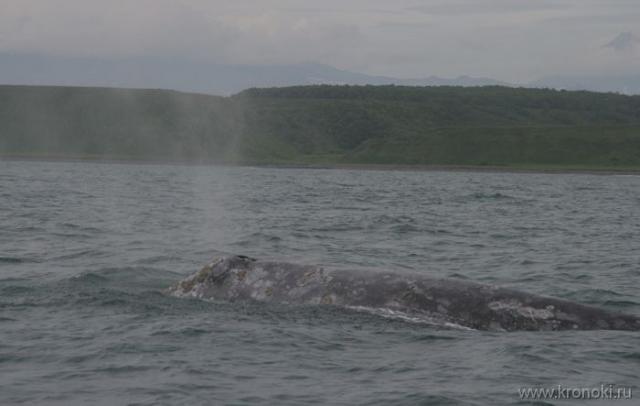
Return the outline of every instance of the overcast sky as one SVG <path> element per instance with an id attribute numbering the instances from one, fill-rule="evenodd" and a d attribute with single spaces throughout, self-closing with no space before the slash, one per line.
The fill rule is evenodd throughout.
<path id="1" fill-rule="evenodd" d="M 451 77 L 461 75 L 482 76 L 515 82 L 525 82 L 545 75 L 574 73 L 583 74 L 640 73 L 640 0 L 325 0 L 321 1 L 293 0 L 172 0 L 0 0 L 0 51 L 48 53 L 56 55 L 116 58 L 135 55 L 189 58 L 236 64 L 283 64 L 305 62 L 322 62 L 342 69 L 399 77 L 422 77 L 432 75 Z"/>

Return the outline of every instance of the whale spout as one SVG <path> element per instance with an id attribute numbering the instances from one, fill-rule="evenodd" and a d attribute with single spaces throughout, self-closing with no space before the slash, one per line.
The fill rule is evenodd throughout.
<path id="1" fill-rule="evenodd" d="M 617 330 L 640 331 L 640 317 L 614 312 L 570 301 L 531 294 L 501 287 L 458 280 L 434 278 L 418 273 L 369 271 L 365 270 L 330 270 L 315 266 L 294 264 L 285 262 L 261 261 L 243 256 L 226 256 L 215 259 L 200 270 L 169 288 L 169 293 L 175 296 L 228 301 L 254 301 L 290 304 L 332 305 L 353 308 L 382 309 L 440 321 L 445 325 L 456 325 L 479 330 L 514 331 L 525 330 Z"/>

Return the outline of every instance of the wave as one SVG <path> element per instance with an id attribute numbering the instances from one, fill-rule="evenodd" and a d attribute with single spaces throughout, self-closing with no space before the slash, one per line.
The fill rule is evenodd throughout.
<path id="1" fill-rule="evenodd" d="M 23 258 L 14 257 L 10 257 L 0 256 L 0 263 L 13 264 L 19 264 L 23 263 L 30 262 L 30 261 Z"/>

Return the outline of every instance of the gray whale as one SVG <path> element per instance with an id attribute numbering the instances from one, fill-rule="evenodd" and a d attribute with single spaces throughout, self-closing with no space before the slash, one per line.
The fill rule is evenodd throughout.
<path id="1" fill-rule="evenodd" d="M 363 270 L 328 270 L 321 267 L 280 262 L 259 261 L 243 256 L 220 257 L 207 265 L 200 271 L 171 287 L 168 291 L 175 296 L 232 301 L 245 301 L 249 300 L 290 304 L 319 304 L 372 309 L 386 309 L 412 315 L 423 316 L 446 325 L 451 324 L 479 330 L 515 331 L 522 330 L 640 330 L 640 317 L 621 314 L 569 301 L 535 295 L 500 287 L 459 280 L 434 278 L 416 273 L 379 272 Z"/>

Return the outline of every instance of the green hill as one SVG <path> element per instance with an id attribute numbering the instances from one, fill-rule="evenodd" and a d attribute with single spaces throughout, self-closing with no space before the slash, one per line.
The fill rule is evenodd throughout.
<path id="1" fill-rule="evenodd" d="M 287 164 L 324 164 L 477 165 L 535 167 L 640 168 L 640 96 L 625 96 L 616 94 L 493 87 L 460 88 L 456 87 L 329 86 L 323 85 L 249 90 L 228 98 L 160 90 L 137 90 L 92 88 L 0 86 L 0 155 L 187 161 L 192 162 Z"/>
<path id="2" fill-rule="evenodd" d="M 0 86 L 0 153 L 4 155 L 60 156 L 71 157 L 96 157 L 163 160 L 222 160 L 236 133 L 234 126 L 236 122 L 230 102 L 223 98 L 158 90 L 137 90 L 93 88 Z"/>

